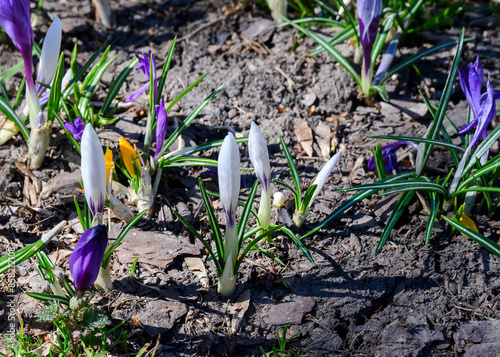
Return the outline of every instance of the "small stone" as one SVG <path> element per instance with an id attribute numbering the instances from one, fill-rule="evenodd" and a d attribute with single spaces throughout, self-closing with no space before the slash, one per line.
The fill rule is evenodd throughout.
<path id="1" fill-rule="evenodd" d="M 158 300 L 154 301 L 151 301 L 147 304 L 139 315 L 138 319 L 147 332 L 151 337 L 155 337 L 166 332 L 171 329 L 176 321 L 187 313 L 187 309 L 185 304 L 175 301 L 165 301 Z"/>
<path id="2" fill-rule="evenodd" d="M 283 303 L 276 305 L 272 306 L 263 317 L 264 323 L 272 325 L 284 325 L 288 324 L 297 325 L 301 323 L 303 318 L 304 314 L 310 312 L 313 308 L 316 302 L 313 298 L 307 297 L 299 297 L 296 301 Z"/>

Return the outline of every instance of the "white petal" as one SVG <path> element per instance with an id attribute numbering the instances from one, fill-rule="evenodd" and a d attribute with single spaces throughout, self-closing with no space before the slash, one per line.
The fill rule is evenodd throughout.
<path id="1" fill-rule="evenodd" d="M 338 160 L 341 153 L 337 153 L 325 164 L 316 177 L 312 184 L 313 185 L 317 185 L 317 186 L 309 203 L 308 209 L 309 208 L 322 189 L 322 188 L 329 176 L 332 171 Z"/>
<path id="2" fill-rule="evenodd" d="M 249 136 L 248 144 L 249 152 L 250 159 L 255 169 L 255 173 L 261 184 L 265 190 L 268 190 L 271 180 L 271 176 L 268 150 L 266 141 L 260 129 L 256 124 L 252 122 L 250 131 Z"/>
<path id="3" fill-rule="evenodd" d="M 38 68 L 37 81 L 42 83 L 49 84 L 51 83 L 58 63 L 60 53 L 62 32 L 62 24 L 59 18 L 56 17 L 47 31 L 43 44 L 40 60 Z"/>
<path id="4" fill-rule="evenodd" d="M 83 133 L 81 143 L 81 163 L 82 179 L 84 187 L 85 198 L 94 215 L 103 210 L 106 196 L 106 169 L 104 155 L 98 136 L 90 123 L 86 125 Z"/>
<path id="5" fill-rule="evenodd" d="M 220 197 L 222 205 L 229 216 L 234 220 L 234 215 L 237 205 L 240 188 L 240 182 L 241 178 L 240 173 L 240 155 L 238 146 L 232 133 L 228 133 L 221 147 L 218 159 L 218 173 Z"/>

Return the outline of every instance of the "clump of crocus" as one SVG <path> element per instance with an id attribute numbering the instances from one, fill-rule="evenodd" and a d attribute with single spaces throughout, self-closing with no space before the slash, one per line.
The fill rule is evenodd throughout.
<path id="1" fill-rule="evenodd" d="M 103 223 L 103 213 L 105 205 L 106 193 L 106 168 L 104 156 L 99 139 L 91 124 L 87 124 L 82 135 L 81 146 L 81 168 L 85 199 L 93 217 L 92 227 L 85 231 L 81 238 L 80 238 L 74 251 L 69 258 L 70 271 L 74 282 L 78 297 L 83 296 L 83 292 L 95 282 L 102 269 L 101 265 L 108 242 L 107 228 Z M 111 289 L 111 283 L 109 279 L 105 283 L 105 288 Z M 106 275 L 104 271 L 102 274 Z M 107 275 L 109 277 L 109 271 Z"/>
<path id="2" fill-rule="evenodd" d="M 462 135 L 470 131 L 475 128 L 472 138 L 460 162 L 449 190 L 450 195 L 454 193 L 461 179 L 466 162 L 467 163 L 472 148 L 487 137 L 487 129 L 489 124 L 495 115 L 496 111 L 496 107 L 495 98 L 496 94 L 490 82 L 490 77 L 489 73 L 485 93 L 481 93 L 483 78 L 483 69 L 478 57 L 474 64 L 469 64 L 465 72 L 459 69 L 460 84 L 473 114 L 474 118 L 471 122 L 459 130 L 457 134 Z M 480 159 L 481 164 L 485 164 L 489 151 L 488 149 Z"/>
<path id="3" fill-rule="evenodd" d="M 43 86 L 34 82 L 33 73 L 33 62 L 32 55 L 34 36 L 30 18 L 30 0 L 0 0 L 0 25 L 12 40 L 15 46 L 20 52 L 23 58 L 26 78 L 26 90 L 27 112 L 21 116 L 22 121 L 29 112 L 31 129 L 28 145 L 28 158 L 30 169 L 36 169 L 40 167 L 48 146 L 52 123 L 46 121 L 41 110 L 39 96 L 46 90 Z M 37 81 L 47 84 L 51 82 L 57 66 L 60 50 L 62 27 L 60 19 L 56 18 L 51 25 L 47 33 L 43 46 L 38 70 Z M 15 135 L 16 131 L 8 128 L 7 134 Z M 3 143 L 10 138 L 2 138 Z"/>
<path id="4" fill-rule="evenodd" d="M 393 143 L 382 146 L 382 153 L 384 164 L 385 172 L 391 173 L 395 169 L 397 172 L 398 165 L 396 151 L 400 148 L 407 145 L 411 145 L 418 150 L 418 145 L 412 142 L 408 141 L 400 141 Z M 375 169 L 375 158 L 373 155 L 368 162 L 367 166 L 369 170 L 374 171 Z"/>
<path id="5" fill-rule="evenodd" d="M 219 189 L 221 202 L 226 218 L 226 233 L 224 243 L 224 266 L 222 275 L 219 278 L 218 288 L 219 292 L 222 296 L 228 297 L 232 295 L 236 289 L 237 271 L 234 270 L 235 264 L 238 257 L 239 246 L 236 219 L 236 211 L 240 189 L 241 176 L 240 171 L 240 155 L 238 146 L 233 135 L 230 132 L 226 137 L 221 147 L 218 159 L 218 171 Z"/>
<path id="6" fill-rule="evenodd" d="M 270 223 L 271 209 L 271 171 L 269 159 L 269 155 L 266 141 L 259 127 L 254 123 L 252 123 L 249 135 L 248 144 L 250 160 L 255 169 L 255 174 L 260 183 L 262 190 L 258 214 L 261 227 L 264 229 L 268 227 Z"/>
<path id="7" fill-rule="evenodd" d="M 382 0 L 358 0 L 357 6 L 359 25 L 359 36 L 363 51 L 363 57 L 361 79 L 361 89 L 364 94 L 368 95 L 372 86 L 373 70 L 374 64 L 371 60 L 373 46 L 378 32 L 379 24 L 382 8 Z"/>

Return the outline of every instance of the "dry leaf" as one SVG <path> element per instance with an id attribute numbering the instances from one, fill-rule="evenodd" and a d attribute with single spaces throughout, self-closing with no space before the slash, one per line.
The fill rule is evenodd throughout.
<path id="1" fill-rule="evenodd" d="M 315 129 L 315 133 L 317 134 L 316 141 L 317 141 L 320 148 L 321 153 L 322 157 L 326 160 L 330 160 L 330 142 L 331 132 L 330 127 L 326 124 L 322 122 L 320 123 L 319 123 Z"/>

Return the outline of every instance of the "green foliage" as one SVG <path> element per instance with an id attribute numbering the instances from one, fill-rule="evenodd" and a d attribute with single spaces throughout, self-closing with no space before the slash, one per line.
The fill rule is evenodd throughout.
<path id="1" fill-rule="evenodd" d="M 299 357 L 293 348 L 293 347 L 289 346 L 289 342 L 290 342 L 303 332 L 306 329 L 302 329 L 302 330 L 294 334 L 290 337 L 287 337 L 287 332 L 290 326 L 289 324 L 282 329 L 280 334 L 280 329 L 276 331 L 277 337 L 278 346 L 273 345 L 272 350 L 267 354 L 261 346 L 260 348 L 262 353 L 264 357 L 279 357 L 284 356 L 295 357 Z"/>

